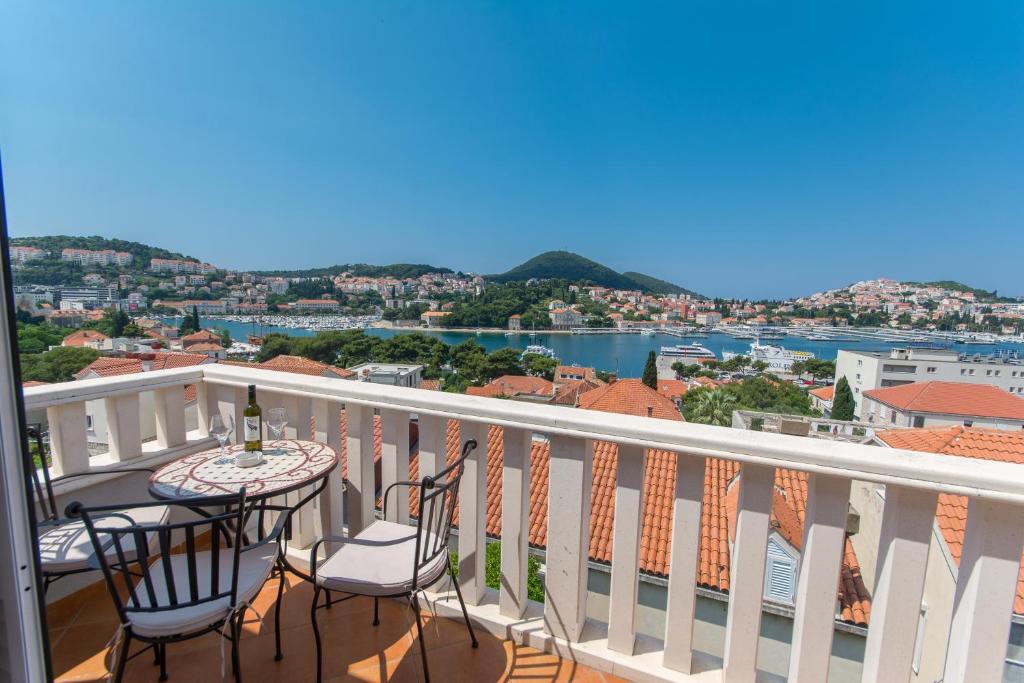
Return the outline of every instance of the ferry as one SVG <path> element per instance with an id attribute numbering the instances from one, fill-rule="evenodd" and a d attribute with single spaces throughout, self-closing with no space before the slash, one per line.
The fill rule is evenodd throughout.
<path id="1" fill-rule="evenodd" d="M 813 353 L 805 351 L 790 351 L 781 346 L 762 344 L 757 340 L 750 345 L 750 352 L 746 354 L 738 354 L 733 352 L 723 351 L 723 360 L 727 360 L 740 355 L 746 355 L 754 361 L 762 361 L 768 364 L 768 369 L 778 371 L 789 372 L 793 362 L 810 360 L 815 358 Z"/>
<path id="2" fill-rule="evenodd" d="M 521 357 L 525 357 L 526 355 L 533 354 L 544 356 L 550 358 L 556 358 L 555 351 L 552 349 L 543 345 L 537 344 L 529 344 L 521 355 Z"/>
<path id="3" fill-rule="evenodd" d="M 697 360 L 704 359 L 717 360 L 715 353 L 698 343 L 695 342 L 687 345 L 682 344 L 671 346 L 662 346 L 660 350 L 660 355 L 664 357 L 673 358 L 683 358 Z"/>

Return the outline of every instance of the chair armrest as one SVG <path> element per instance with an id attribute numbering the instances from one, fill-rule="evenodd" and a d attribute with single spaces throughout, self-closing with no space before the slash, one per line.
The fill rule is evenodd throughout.
<path id="1" fill-rule="evenodd" d="M 124 468 L 103 469 L 105 470 L 66 474 L 51 480 L 52 485 L 67 480 L 87 476 L 94 476 L 106 474 L 116 474 L 134 472 L 147 472 L 151 474 L 155 472 L 155 468 L 141 467 L 122 467 Z"/>
<path id="2" fill-rule="evenodd" d="M 312 582 L 315 584 L 318 564 L 317 557 L 318 550 L 321 545 L 326 542 L 343 543 L 352 540 L 348 537 L 336 536 L 326 536 L 316 540 L 312 546 L 310 552 L 310 574 Z"/>
<path id="3" fill-rule="evenodd" d="M 399 481 L 393 483 L 386 488 L 383 496 L 382 505 L 382 519 L 386 519 L 388 496 L 393 488 L 400 486 L 417 487 L 422 486 L 422 482 L 412 481 Z"/>

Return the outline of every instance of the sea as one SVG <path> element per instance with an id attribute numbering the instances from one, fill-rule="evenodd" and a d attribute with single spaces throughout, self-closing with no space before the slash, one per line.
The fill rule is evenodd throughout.
<path id="1" fill-rule="evenodd" d="M 640 377 L 649 351 L 658 352 L 661 347 L 696 342 L 712 351 L 721 359 L 723 351 L 742 352 L 749 351 L 751 341 L 734 339 L 729 335 L 714 333 L 705 338 L 685 339 L 658 333 L 648 336 L 633 334 L 607 334 L 591 335 L 553 334 L 539 331 L 533 336 L 529 332 L 506 337 L 505 332 L 456 332 L 440 330 L 367 328 L 367 334 L 385 338 L 416 331 L 436 336 L 450 346 L 472 338 L 489 351 L 510 347 L 524 350 L 529 344 L 539 344 L 552 348 L 562 364 L 577 365 L 615 372 L 621 377 Z M 789 350 L 810 351 L 818 359 L 834 360 L 840 349 L 885 352 L 894 347 L 907 345 L 870 340 L 846 341 L 814 341 L 800 337 L 788 336 L 782 339 L 773 339 L 762 342 L 784 347 Z M 227 329 L 235 340 L 244 340 L 254 331 L 251 324 L 224 320 L 213 317 L 203 317 L 203 326 Z M 951 344 L 952 349 L 971 354 L 990 354 L 998 352 L 1016 352 L 1024 356 L 1024 345 L 1014 344 L 973 345 Z M 263 326 L 256 332 L 263 334 L 278 332 L 300 337 L 316 335 L 308 330 Z M 180 318 L 164 318 L 168 324 L 180 324 Z"/>

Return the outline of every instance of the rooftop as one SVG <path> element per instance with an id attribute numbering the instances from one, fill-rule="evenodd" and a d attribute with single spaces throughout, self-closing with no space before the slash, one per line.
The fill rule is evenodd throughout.
<path id="1" fill-rule="evenodd" d="M 957 415 L 1018 420 L 1024 420 L 1024 400 L 992 385 L 936 381 L 928 381 L 870 390 L 863 393 L 865 397 L 901 411 L 925 413 Z"/>

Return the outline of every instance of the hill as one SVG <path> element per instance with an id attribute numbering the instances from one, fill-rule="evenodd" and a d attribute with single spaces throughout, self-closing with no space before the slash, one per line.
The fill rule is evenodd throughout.
<path id="1" fill-rule="evenodd" d="M 564 279 L 572 281 L 588 281 L 600 286 L 618 289 L 648 289 L 635 281 L 601 264 L 574 253 L 565 251 L 550 251 L 538 255 L 502 274 L 488 276 L 486 279 L 501 283 L 534 279 Z"/>
<path id="2" fill-rule="evenodd" d="M 657 294 L 680 294 L 702 299 L 707 298 L 700 294 L 666 281 L 642 273 L 627 271 L 622 274 L 641 285 L 651 292 Z"/>
<path id="3" fill-rule="evenodd" d="M 348 272 L 355 276 L 364 277 L 391 277 L 400 279 L 409 278 L 417 278 L 430 273 L 448 274 L 453 272 L 452 269 L 424 264 L 412 264 L 399 263 L 380 266 L 365 264 L 343 264 L 320 268 L 293 270 L 276 270 L 252 271 L 257 275 L 276 277 L 319 277 Z"/>
<path id="4" fill-rule="evenodd" d="M 971 287 L 958 281 L 947 280 L 922 283 L 925 285 L 956 291 L 967 292 L 973 293 L 978 300 L 992 302 L 1012 302 L 1016 299 L 999 296 L 997 290 L 989 291 L 978 288 Z"/>

